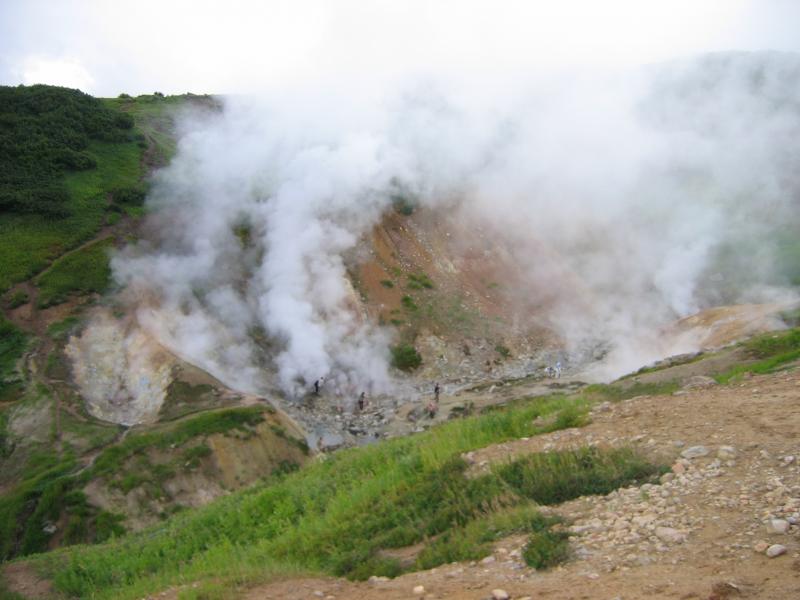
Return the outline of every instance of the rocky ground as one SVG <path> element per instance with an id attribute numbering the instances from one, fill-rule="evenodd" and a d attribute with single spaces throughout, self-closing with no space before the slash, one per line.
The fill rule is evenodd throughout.
<path id="1" fill-rule="evenodd" d="M 694 387 L 666 397 L 640 397 L 596 406 L 589 426 L 493 446 L 468 454 L 474 472 L 525 453 L 586 445 L 635 445 L 649 455 L 672 466 L 658 484 L 618 490 L 604 497 L 584 497 L 547 510 L 564 516 L 570 521 L 572 559 L 560 568 L 538 573 L 519 560 L 524 538 L 516 537 L 498 542 L 493 555 L 476 562 L 450 565 L 389 580 L 379 579 L 361 583 L 332 579 L 307 579 L 276 582 L 243 593 L 247 600 L 336 598 L 364 600 L 414 598 L 486 599 L 491 598 L 607 599 L 670 598 L 688 599 L 755 598 L 783 599 L 800 598 L 800 374 L 797 368 L 783 373 L 754 377 L 729 386 Z"/>

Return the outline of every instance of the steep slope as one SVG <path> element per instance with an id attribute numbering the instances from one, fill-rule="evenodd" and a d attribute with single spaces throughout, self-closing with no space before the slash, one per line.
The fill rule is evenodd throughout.
<path id="1" fill-rule="evenodd" d="M 46 206 L 3 203 L 0 218 L 3 289 L 0 353 L 0 560 L 69 544 L 96 541 L 155 522 L 183 508 L 202 504 L 272 473 L 294 470 L 308 459 L 303 432 L 288 418 L 260 400 L 229 390 L 213 377 L 142 339 L 138 347 L 114 345 L 127 321 L 105 294 L 110 286 L 109 253 L 138 235 L 150 170 L 165 164 L 174 149 L 176 116 L 182 111 L 215 111 L 216 101 L 207 96 L 162 97 L 158 95 L 100 101 L 73 90 L 36 86 L 0 90 L 20 97 L 19 105 L 4 102 L 5 122 L 37 131 L 42 147 L 53 155 L 31 157 L 28 180 L 17 182 L 17 191 L 48 185 L 64 192 L 62 214 L 55 214 Z M 1 163 L 4 178 L 20 166 L 21 142 L 9 139 L 6 130 Z M 87 317 L 95 313 L 105 315 L 111 341 L 100 336 L 80 346 Z M 79 169 L 59 168 L 58 156 L 69 151 L 86 158 Z M 142 405 L 129 401 L 129 390 L 139 390 Z M 57 144 L 67 138 L 67 151 Z M 106 380 L 99 375 L 106 366 Z"/>

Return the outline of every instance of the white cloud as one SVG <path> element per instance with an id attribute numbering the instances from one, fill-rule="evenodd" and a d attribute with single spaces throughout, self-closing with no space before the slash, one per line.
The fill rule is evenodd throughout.
<path id="1" fill-rule="evenodd" d="M 32 54 L 77 61 L 96 78 L 96 93 L 107 95 L 152 92 L 240 93 L 324 81 L 331 87 L 373 89 L 409 75 L 458 76 L 570 66 L 630 66 L 704 52 L 754 49 L 799 50 L 800 40 L 791 25 L 800 21 L 800 3 L 783 0 L 674 0 L 667 2 L 624 0 L 597 2 L 570 0 L 559 1 L 415 0 L 294 0 L 205 2 L 141 0 L 135 6 L 98 0 L 8 0 L 0 4 L 0 55 L 5 66 L 0 73 L 2 83 L 20 83 L 20 66 Z"/>
<path id="2" fill-rule="evenodd" d="M 25 59 L 22 68 L 22 83 L 27 85 L 38 84 L 48 84 L 80 89 L 88 93 L 92 93 L 94 86 L 94 79 L 87 69 L 77 59 L 63 58 L 53 58 L 37 56 L 32 56 Z"/>

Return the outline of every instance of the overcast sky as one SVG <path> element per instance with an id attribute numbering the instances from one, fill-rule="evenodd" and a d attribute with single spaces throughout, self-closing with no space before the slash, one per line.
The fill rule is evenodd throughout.
<path id="1" fill-rule="evenodd" d="M 377 86 L 384 78 L 398 78 L 413 74 L 469 76 L 482 73 L 570 67 L 614 67 L 658 61 L 710 51 L 743 50 L 800 51 L 800 0 L 611 0 L 504 1 L 440 0 L 300 0 L 278 1 L 138 0 L 134 3 L 111 0 L 0 0 L 0 84 L 47 83 L 71 86 L 102 96 L 155 92 L 240 93 L 329 80 L 348 81 L 348 85 Z"/>

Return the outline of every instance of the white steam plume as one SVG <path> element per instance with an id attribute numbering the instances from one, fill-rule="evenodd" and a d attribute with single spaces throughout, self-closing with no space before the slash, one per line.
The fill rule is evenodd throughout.
<path id="1" fill-rule="evenodd" d="M 795 141 L 800 128 L 800 61 L 795 55 L 719 55 L 627 73 L 465 82 L 428 82 L 368 97 L 311 90 L 271 98 L 228 100 L 223 113 L 197 124 L 182 138 L 174 162 L 157 176 L 151 200 L 153 243 L 132 248 L 114 260 L 115 277 L 140 299 L 139 320 L 167 346 L 241 389 L 262 387 L 264 368 L 277 370 L 279 388 L 295 395 L 320 376 L 331 376 L 337 388 L 384 391 L 391 387 L 386 365 L 389 336 L 357 313 L 342 257 L 378 220 L 399 188 L 433 209 L 459 210 L 488 225 L 512 248 L 526 274 L 523 313 L 553 327 L 576 355 L 599 344 L 608 344 L 617 360 L 612 371 L 633 367 L 672 351 L 658 346 L 658 327 L 714 303 L 770 299 L 785 290 L 785 273 L 773 260 L 778 241 L 797 233 L 800 154 Z"/>

